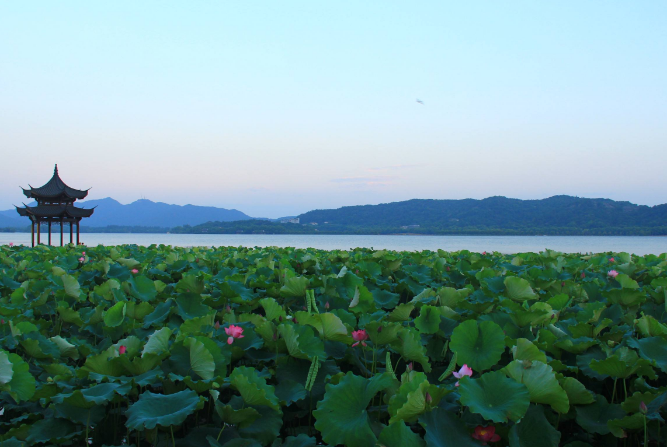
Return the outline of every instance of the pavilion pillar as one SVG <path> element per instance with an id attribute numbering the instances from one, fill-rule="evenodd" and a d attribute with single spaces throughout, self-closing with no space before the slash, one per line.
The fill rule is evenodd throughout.
<path id="1" fill-rule="evenodd" d="M 77 220 L 77 247 L 80 243 L 80 220 Z"/>
<path id="2" fill-rule="evenodd" d="M 62 248 L 63 244 L 63 225 L 64 223 L 62 218 L 61 217 L 60 224 L 60 245 Z"/>
<path id="3" fill-rule="evenodd" d="M 69 224 L 70 242 L 68 243 L 73 244 L 73 221 L 70 221 Z"/>
<path id="4" fill-rule="evenodd" d="M 32 247 L 36 246 L 35 245 L 35 224 L 34 220 L 31 219 L 31 239 Z"/>
<path id="5" fill-rule="evenodd" d="M 51 233 L 52 235 L 51 229 L 52 225 L 52 221 L 50 219 L 48 222 L 48 245 L 51 246 L 52 244 Z"/>
<path id="6" fill-rule="evenodd" d="M 37 245 L 40 245 L 41 243 L 41 223 L 38 219 L 37 224 Z"/>

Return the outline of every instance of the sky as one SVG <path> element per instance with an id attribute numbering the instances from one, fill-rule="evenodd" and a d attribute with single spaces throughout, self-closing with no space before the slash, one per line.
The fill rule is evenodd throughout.
<path id="1" fill-rule="evenodd" d="M 50 178 L 55 162 L 70 187 L 91 188 L 89 199 L 112 197 L 126 204 L 142 198 L 169 203 L 233 207 L 255 217 L 281 217 L 318 209 L 421 198 L 442 199 L 481 198 L 498 195 L 524 199 L 539 199 L 559 194 L 608 198 L 649 205 L 667 203 L 667 2 L 660 0 L 635 2 L 591 0 L 535 1 L 294 1 L 140 1 L 0 2 L 0 210 L 26 200 L 18 186 L 40 186 Z"/>

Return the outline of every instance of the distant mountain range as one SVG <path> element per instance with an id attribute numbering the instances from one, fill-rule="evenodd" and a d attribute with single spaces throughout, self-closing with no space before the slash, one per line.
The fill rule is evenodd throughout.
<path id="1" fill-rule="evenodd" d="M 659 205 L 651 207 L 607 199 L 590 199 L 561 195 L 539 200 L 528 200 L 512 199 L 499 196 L 478 200 L 473 199 L 455 200 L 424 200 L 418 199 L 377 205 L 353 206 L 330 210 L 314 210 L 298 216 L 302 224 L 316 223 L 320 224 L 324 223 L 349 226 L 426 228 L 447 230 L 461 228 L 494 229 L 569 228 L 587 229 L 640 227 L 644 228 L 667 227 L 667 204 Z"/>
<path id="2" fill-rule="evenodd" d="M 335 209 L 311 211 L 298 216 L 300 224 L 278 222 L 282 219 L 255 219 L 237 210 L 189 205 L 181 206 L 142 200 L 123 205 L 111 198 L 82 202 L 85 208 L 97 206 L 92 218 L 84 220 L 84 227 L 122 226 L 127 227 L 157 227 L 181 233 L 243 233 L 382 234 L 405 233 L 432 234 L 578 234 L 667 235 L 667 204 L 652 207 L 607 199 L 590 199 L 561 195 L 539 200 L 524 200 L 501 197 L 492 197 L 480 200 L 473 199 L 453 200 L 425 200 L 419 199 L 375 205 L 352 206 Z M 13 227 L 25 227 L 30 223 L 19 218 L 15 210 L 0 211 L 0 228 Z"/>
<path id="3" fill-rule="evenodd" d="M 111 198 L 96 200 L 89 200 L 82 202 L 77 202 L 78 206 L 85 208 L 97 207 L 92 217 L 83 221 L 83 225 L 89 227 L 124 226 L 135 226 L 169 228 L 184 225 L 196 225 L 211 221 L 217 221 L 226 222 L 253 219 L 239 210 L 203 206 L 187 205 L 174 205 L 142 199 L 126 205 L 122 204 Z M 16 209 L 0 211 L 0 228 L 7 228 L 24 227 L 30 224 L 29 219 L 18 216 Z"/>

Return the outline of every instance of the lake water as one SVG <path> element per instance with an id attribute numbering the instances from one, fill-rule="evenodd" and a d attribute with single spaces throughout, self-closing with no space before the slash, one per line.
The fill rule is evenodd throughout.
<path id="1" fill-rule="evenodd" d="M 573 253 L 604 252 L 627 252 L 639 255 L 652 254 L 659 254 L 667 252 L 667 237 L 631 236 L 409 236 L 387 235 L 263 235 L 219 234 L 213 235 L 191 234 L 147 234 L 81 233 L 81 241 L 90 246 L 101 244 L 106 245 L 136 244 L 141 245 L 161 244 L 177 246 L 271 246 L 305 248 L 309 247 L 328 250 L 335 249 L 349 249 L 359 247 L 405 251 L 438 250 L 455 251 L 465 249 L 475 252 L 496 251 L 503 253 L 538 252 L 547 249 Z M 30 233 L 0 233 L 0 245 L 9 243 L 30 245 Z M 59 234 L 55 234 L 52 241 L 59 243 Z"/>

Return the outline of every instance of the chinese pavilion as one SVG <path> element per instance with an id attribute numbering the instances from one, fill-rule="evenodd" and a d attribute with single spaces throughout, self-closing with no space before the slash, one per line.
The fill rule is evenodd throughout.
<path id="1" fill-rule="evenodd" d="M 30 189 L 22 188 L 25 196 L 36 201 L 38 205 L 30 207 L 24 204 L 24 207 L 16 207 L 18 213 L 22 216 L 27 217 L 31 220 L 32 246 L 35 247 L 35 225 L 37 229 L 37 244 L 41 244 L 41 224 L 48 223 L 48 244 L 51 245 L 51 229 L 54 222 L 60 224 L 60 246 L 63 246 L 63 227 L 65 223 L 69 223 L 70 243 L 73 243 L 73 225 L 76 224 L 76 244 L 80 245 L 80 222 L 83 217 L 90 217 L 95 210 L 79 208 L 73 205 L 76 200 L 85 198 L 88 194 L 88 190 L 77 190 L 66 185 L 59 176 L 56 164 L 53 176 L 46 184 L 38 188 L 34 188 L 29 185 Z"/>

